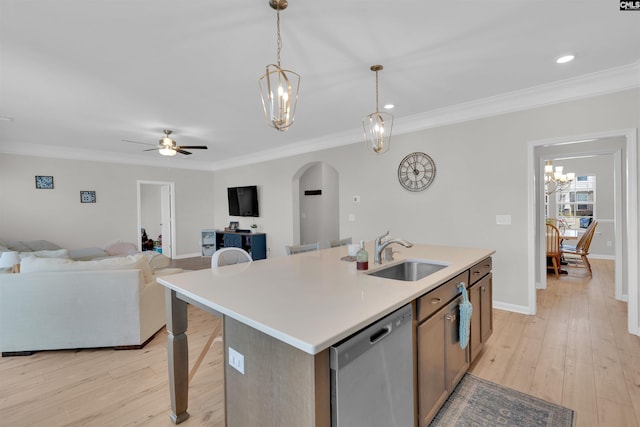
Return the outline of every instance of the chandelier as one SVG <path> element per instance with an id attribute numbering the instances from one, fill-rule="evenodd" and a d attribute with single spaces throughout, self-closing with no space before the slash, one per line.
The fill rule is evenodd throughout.
<path id="1" fill-rule="evenodd" d="M 282 47 L 282 41 L 280 33 L 280 11 L 285 9 L 288 5 L 287 0 L 270 0 L 269 4 L 277 13 L 277 63 L 267 65 L 265 74 L 260 77 L 259 81 L 262 103 L 267 124 L 268 125 L 280 131 L 285 131 L 293 124 L 298 96 L 300 80 L 300 75 L 292 71 L 283 69 L 280 63 L 280 55 Z"/>
<path id="2" fill-rule="evenodd" d="M 545 172 L 544 176 L 545 180 L 545 190 L 546 194 L 551 194 L 558 191 L 564 191 L 569 187 L 575 178 L 575 173 L 571 173 L 571 172 L 564 174 L 562 166 L 557 166 L 554 168 L 550 159 L 545 162 Z"/>
<path id="3" fill-rule="evenodd" d="M 393 123 L 393 115 L 385 112 L 379 112 L 378 91 L 378 72 L 384 69 L 382 65 L 374 65 L 369 68 L 376 73 L 376 111 L 363 118 L 362 121 L 365 137 L 375 154 L 382 154 L 388 151 L 390 144 L 391 134 Z"/>

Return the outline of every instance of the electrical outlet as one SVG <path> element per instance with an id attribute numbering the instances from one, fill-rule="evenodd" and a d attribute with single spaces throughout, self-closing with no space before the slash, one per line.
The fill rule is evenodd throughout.
<path id="1" fill-rule="evenodd" d="M 229 347 L 228 356 L 228 361 L 230 366 L 231 366 L 242 374 L 244 374 L 244 356 L 240 353 L 235 350 L 231 347 Z"/>
<path id="2" fill-rule="evenodd" d="M 353 203 L 360 203 L 360 196 L 353 196 Z"/>

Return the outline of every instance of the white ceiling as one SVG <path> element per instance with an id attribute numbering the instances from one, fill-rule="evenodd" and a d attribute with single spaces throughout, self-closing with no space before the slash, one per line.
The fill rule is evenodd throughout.
<path id="1" fill-rule="evenodd" d="M 353 0 L 331 1 L 289 0 L 289 7 L 281 13 L 282 65 L 302 75 L 296 122 L 287 132 L 279 132 L 265 125 L 257 82 L 266 65 L 276 61 L 275 13 L 266 0 L 0 0 L 0 152 L 44 155 L 212 169 L 362 140 L 361 117 L 375 111 L 375 74 L 369 69 L 372 64 L 384 64 L 380 77 L 380 104 L 393 103 L 396 133 L 417 128 L 432 114 L 510 92 L 531 93 L 580 77 L 583 89 L 589 91 L 591 75 L 616 76 L 616 72 L 629 69 L 640 76 L 640 12 L 619 11 L 618 2 L 601 0 L 479 0 L 467 1 Z M 155 144 L 168 127 L 179 145 L 208 145 L 209 150 L 196 151 L 187 158 L 166 158 L 123 139 Z M 554 59 L 570 51 L 577 56 L 574 62 L 558 66 Z"/>

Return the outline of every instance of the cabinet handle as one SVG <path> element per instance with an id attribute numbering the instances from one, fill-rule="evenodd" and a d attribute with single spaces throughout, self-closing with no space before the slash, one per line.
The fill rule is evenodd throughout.
<path id="1" fill-rule="evenodd" d="M 472 275 L 479 275 L 480 273 L 480 271 L 474 271 L 473 270 Z"/>
<path id="2" fill-rule="evenodd" d="M 487 290 L 486 286 L 482 286 L 481 289 L 483 292 L 486 292 Z"/>
<path id="3" fill-rule="evenodd" d="M 450 322 L 454 322 L 456 320 L 456 316 L 455 314 L 451 315 L 452 314 L 448 314 L 444 316 L 445 320 L 449 320 Z"/>
<path id="4" fill-rule="evenodd" d="M 466 286 L 465 282 L 462 281 L 458 283 L 458 287 L 466 287 Z"/>
<path id="5" fill-rule="evenodd" d="M 490 268 L 491 266 L 491 264 L 487 264 L 483 266 L 486 268 Z"/>
<path id="6" fill-rule="evenodd" d="M 433 306 L 434 305 L 440 304 L 441 300 L 441 298 L 432 298 L 430 302 Z"/>

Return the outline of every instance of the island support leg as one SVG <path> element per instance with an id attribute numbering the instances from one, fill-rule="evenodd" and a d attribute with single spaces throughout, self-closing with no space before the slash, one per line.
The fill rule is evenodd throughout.
<path id="1" fill-rule="evenodd" d="M 187 412 L 188 402 L 188 347 L 186 331 L 188 322 L 187 315 L 187 303 L 177 298 L 176 292 L 170 289 L 166 289 L 166 312 L 167 314 L 166 325 L 168 333 L 168 362 L 169 382 L 171 406 L 171 413 L 170 417 L 174 424 L 178 424 L 189 418 L 189 413 Z"/>

